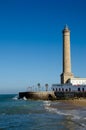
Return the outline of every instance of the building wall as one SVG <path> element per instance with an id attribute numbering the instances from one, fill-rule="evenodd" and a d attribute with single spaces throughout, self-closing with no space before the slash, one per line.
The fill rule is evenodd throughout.
<path id="1" fill-rule="evenodd" d="M 57 85 L 52 85 L 52 90 L 54 91 L 63 92 L 61 91 L 66 92 L 68 91 L 69 92 L 81 92 L 79 91 L 84 92 L 86 91 L 86 85 L 79 85 L 65 84 L 63 85 L 59 84 L 55 84 Z"/>
<path id="2" fill-rule="evenodd" d="M 73 85 L 86 85 L 86 78 L 72 78 L 68 80 L 68 83 L 71 83 Z"/>

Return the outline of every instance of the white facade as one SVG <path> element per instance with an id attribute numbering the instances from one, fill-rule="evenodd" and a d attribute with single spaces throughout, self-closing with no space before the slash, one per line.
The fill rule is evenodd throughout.
<path id="1" fill-rule="evenodd" d="M 68 83 L 71 83 L 73 85 L 86 85 L 86 78 L 72 78 L 68 80 Z"/>

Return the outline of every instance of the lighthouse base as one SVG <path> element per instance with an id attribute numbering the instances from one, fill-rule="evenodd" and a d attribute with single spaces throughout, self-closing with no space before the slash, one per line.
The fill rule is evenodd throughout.
<path id="1" fill-rule="evenodd" d="M 62 73 L 61 76 L 61 84 L 69 83 L 68 82 L 68 80 L 75 77 L 74 76 L 72 73 Z"/>

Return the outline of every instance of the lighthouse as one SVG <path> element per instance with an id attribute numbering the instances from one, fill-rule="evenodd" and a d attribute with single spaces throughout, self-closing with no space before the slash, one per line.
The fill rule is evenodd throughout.
<path id="1" fill-rule="evenodd" d="M 70 31 L 67 25 L 66 25 L 63 30 L 62 32 L 63 34 L 63 71 L 61 75 L 61 84 L 63 84 L 67 83 L 69 79 L 73 78 L 74 76 L 71 71 L 71 58 L 70 45 Z"/>

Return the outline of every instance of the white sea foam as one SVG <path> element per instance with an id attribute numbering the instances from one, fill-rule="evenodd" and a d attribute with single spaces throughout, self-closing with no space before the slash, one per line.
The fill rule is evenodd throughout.
<path id="1" fill-rule="evenodd" d="M 47 111 L 56 113 L 57 111 L 57 109 L 56 108 L 52 108 L 47 106 L 45 108 Z"/>
<path id="2" fill-rule="evenodd" d="M 81 126 L 81 130 L 86 130 L 86 124 L 84 123 L 80 123 L 82 119 L 79 115 L 75 114 L 76 110 L 71 111 L 67 111 L 59 110 L 56 108 L 54 108 L 46 106 L 45 108 L 47 111 L 55 113 L 59 115 L 67 116 L 71 116 L 70 120 L 71 118 L 71 121 L 76 122 L 74 123 L 80 126 Z M 86 119 L 85 117 L 84 119 Z"/>
<path id="3" fill-rule="evenodd" d="M 47 107 L 51 105 L 51 101 L 43 101 L 45 107 Z"/>
<path id="4" fill-rule="evenodd" d="M 45 104 L 50 103 L 52 102 L 50 101 L 46 101 L 48 100 L 42 102 Z"/>
<path id="5" fill-rule="evenodd" d="M 64 112 L 59 110 L 56 108 L 50 107 L 50 103 L 48 102 L 44 104 L 45 108 L 47 111 L 55 113 L 61 115 L 71 115 L 71 114 L 64 111 Z"/>
<path id="6" fill-rule="evenodd" d="M 16 95 L 16 96 L 11 99 L 15 100 L 18 100 L 18 95 Z"/>
<path id="7" fill-rule="evenodd" d="M 86 119 L 86 117 L 84 117 L 85 115 L 81 113 L 81 110 L 77 109 L 79 110 L 75 109 L 70 110 L 72 109 L 67 110 L 69 109 L 64 109 L 64 106 L 62 110 L 62 107 L 60 110 L 58 106 L 56 107 L 52 107 L 52 102 L 48 101 L 44 101 L 44 106 L 46 110 L 47 111 L 53 113 L 57 113 L 55 114 L 71 117 L 67 119 L 71 119 L 69 120 L 72 121 L 79 126 L 81 126 L 80 130 L 86 130 L 86 124 L 84 123 Z"/>
<path id="8" fill-rule="evenodd" d="M 82 117 L 76 115 L 73 115 L 72 119 L 76 120 L 77 118 L 78 120 Z"/>
<path id="9" fill-rule="evenodd" d="M 81 123 L 81 127 L 82 126 L 86 128 L 86 125 L 83 123 Z"/>
<path id="10" fill-rule="evenodd" d="M 61 111 L 56 108 L 51 107 L 47 104 L 44 104 L 45 108 L 47 111 L 55 113 L 61 115 L 72 115 L 70 113 L 66 113 Z"/>
<path id="11" fill-rule="evenodd" d="M 25 97 L 23 97 L 23 100 L 27 100 L 27 98 Z"/>
<path id="12" fill-rule="evenodd" d="M 46 104 L 45 103 L 45 108 L 47 111 L 55 113 L 59 115 L 70 116 L 72 116 L 70 117 L 74 120 L 78 119 L 78 120 L 82 118 L 77 114 L 76 110 L 59 110 L 56 108 L 50 107 Z"/>

